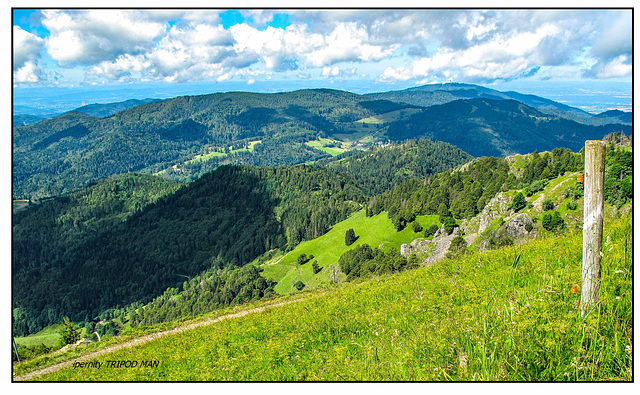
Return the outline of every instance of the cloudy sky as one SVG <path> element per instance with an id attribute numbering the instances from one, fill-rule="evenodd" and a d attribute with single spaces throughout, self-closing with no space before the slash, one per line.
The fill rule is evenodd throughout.
<path id="1" fill-rule="evenodd" d="M 310 81 L 368 86 L 374 91 L 376 84 L 398 84 L 404 87 L 428 83 L 453 81 L 484 84 L 517 81 L 632 81 L 632 15 L 630 10 L 365 10 L 174 10 L 132 10 L 110 9 L 76 10 L 14 10 L 13 15 L 13 88 L 105 86 L 128 84 L 169 84 L 234 82 L 250 89 L 268 81 L 286 81 L 294 87 L 303 87 Z"/>

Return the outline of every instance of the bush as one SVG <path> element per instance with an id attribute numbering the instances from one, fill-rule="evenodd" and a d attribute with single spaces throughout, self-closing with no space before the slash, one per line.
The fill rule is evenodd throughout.
<path id="1" fill-rule="evenodd" d="M 545 211 L 553 210 L 555 207 L 554 203 L 553 202 L 550 198 L 547 198 L 543 200 L 542 205 L 542 209 Z"/>
<path id="2" fill-rule="evenodd" d="M 81 330 L 75 327 L 74 323 L 69 320 L 68 316 L 63 318 L 62 328 L 60 332 L 60 347 L 64 346 L 68 344 L 73 344 L 77 342 L 80 338 Z"/>
<path id="3" fill-rule="evenodd" d="M 412 228 L 414 233 L 418 233 L 422 231 L 423 229 L 423 227 L 416 221 L 415 220 L 412 224 Z"/>
<path id="4" fill-rule="evenodd" d="M 553 214 L 549 213 L 544 215 L 542 221 L 542 225 L 546 230 L 551 231 L 555 231 L 564 228 L 565 224 L 564 220 L 562 218 L 557 211 L 554 211 Z"/>
<path id="5" fill-rule="evenodd" d="M 516 212 L 526 207 L 527 203 L 527 202 L 524 196 L 521 192 L 520 192 L 515 195 L 515 196 L 512 202 L 511 207 Z"/>
<path id="6" fill-rule="evenodd" d="M 548 182 L 547 180 L 537 180 L 539 181 L 535 181 L 525 188 L 524 191 L 527 197 L 529 197 L 538 192 L 544 189 L 544 188 Z"/>
<path id="7" fill-rule="evenodd" d="M 437 232 L 439 228 L 436 224 L 431 224 L 425 231 L 425 232 L 424 236 L 427 237 L 432 236 Z"/>
<path id="8" fill-rule="evenodd" d="M 293 285 L 296 289 L 300 291 L 301 290 L 305 287 L 305 284 L 301 281 L 297 280 Z"/>
<path id="9" fill-rule="evenodd" d="M 573 200 L 576 200 L 584 196 L 584 185 L 580 183 L 576 183 L 574 186 L 566 188 L 564 192 L 565 197 L 570 198 Z"/>
<path id="10" fill-rule="evenodd" d="M 455 227 L 458 226 L 453 217 L 448 217 L 444 219 L 444 229 L 445 231 L 448 235 L 452 233 Z"/>
<path id="11" fill-rule="evenodd" d="M 317 261 L 313 261 L 312 266 L 312 267 L 314 274 L 320 273 L 319 272 L 323 269 L 318 265 Z"/>
<path id="12" fill-rule="evenodd" d="M 567 203 L 567 208 L 570 210 L 576 210 L 577 208 L 577 203 L 573 201 L 571 201 Z"/>
<path id="13" fill-rule="evenodd" d="M 463 237 L 458 235 L 452 239 L 447 255 L 449 257 L 451 257 L 457 255 L 462 254 L 467 250 L 467 246 L 468 246 L 466 241 Z"/>

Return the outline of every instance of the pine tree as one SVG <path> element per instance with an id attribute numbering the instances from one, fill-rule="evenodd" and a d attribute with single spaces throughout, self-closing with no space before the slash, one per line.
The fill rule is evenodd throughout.
<path id="1" fill-rule="evenodd" d="M 62 327 L 60 333 L 60 345 L 63 346 L 70 344 L 73 344 L 79 340 L 80 340 L 80 336 L 81 330 L 75 327 L 74 323 L 70 321 L 69 317 L 64 317 L 63 320 Z"/>
<path id="2" fill-rule="evenodd" d="M 347 230 L 345 234 L 345 243 L 348 247 L 349 246 L 355 242 L 357 238 L 356 237 L 355 232 L 353 228 L 351 228 Z"/>

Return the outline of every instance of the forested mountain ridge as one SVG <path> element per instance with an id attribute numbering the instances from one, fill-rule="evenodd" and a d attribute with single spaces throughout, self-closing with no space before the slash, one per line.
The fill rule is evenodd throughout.
<path id="1" fill-rule="evenodd" d="M 16 330 L 25 333 L 59 321 L 63 313 L 77 320 L 90 320 L 101 311 L 114 306 L 147 300 L 174 286 L 206 269 L 241 266 L 268 250 L 297 244 L 304 239 L 316 237 L 360 207 L 366 199 L 358 189 L 348 184 L 343 177 L 321 168 L 311 168 L 304 166 L 273 168 L 223 166 L 194 182 L 143 206 L 133 202 L 132 213 L 126 213 L 127 208 L 118 206 L 119 199 L 115 198 L 105 213 L 100 215 L 100 198 L 94 206 L 82 205 L 83 196 L 100 197 L 103 183 L 78 192 L 70 196 L 52 199 L 19 213 L 14 218 L 13 233 L 13 269 L 14 301 L 17 309 Z M 107 183 L 111 189 L 126 188 L 130 183 L 126 177 L 123 182 Z M 154 178 L 153 184 L 171 186 L 158 177 L 144 176 Z M 105 214 L 119 219 L 108 221 Z"/>
<path id="2" fill-rule="evenodd" d="M 60 195 L 111 175 L 132 171 L 156 174 L 185 181 L 191 181 L 223 164 L 288 165 L 313 162 L 331 155 L 312 143 L 328 137 L 343 150 L 369 146 L 382 141 L 400 141 L 425 137 L 454 144 L 473 156 L 504 155 L 565 147 L 578 150 L 587 138 L 600 138 L 614 130 L 630 134 L 632 127 L 618 124 L 596 127 L 575 122 L 494 94 L 487 88 L 485 93 L 472 100 L 457 100 L 426 108 L 402 101 L 394 96 L 361 95 L 339 90 L 315 89 L 273 94 L 233 92 L 196 96 L 186 96 L 141 105 L 99 119 L 75 112 L 32 125 L 14 127 L 14 197 L 26 199 Z M 465 89 L 431 90 L 443 94 L 464 96 Z M 619 116 L 598 117 L 598 122 L 618 122 Z M 546 99 L 536 98 L 534 104 L 546 106 Z M 425 86 L 408 92 L 424 93 Z M 528 95 L 518 95 L 524 101 Z"/>
<path id="3" fill-rule="evenodd" d="M 510 91 L 504 92 L 481 86 L 472 84 L 456 83 L 445 83 L 441 84 L 434 84 L 424 85 L 397 91 L 384 92 L 369 94 L 372 98 L 383 99 L 411 104 L 423 107 L 444 104 L 456 100 L 481 98 L 495 100 L 515 100 L 534 108 L 543 109 L 551 109 L 583 116 L 590 116 L 590 114 L 578 108 L 573 107 L 538 96 Z"/>
<path id="4" fill-rule="evenodd" d="M 48 126 L 59 121 L 57 117 L 39 124 L 14 127 L 14 194 L 18 197 L 41 197 L 61 194 L 81 187 L 92 181 L 123 172 L 140 171 L 155 173 L 200 155 L 244 145 L 252 140 L 272 149 L 256 151 L 266 160 L 279 149 L 280 160 L 269 165 L 301 163 L 327 157 L 325 153 L 303 143 L 315 139 L 320 135 L 349 134 L 354 132 L 353 122 L 359 119 L 412 106 L 384 101 L 372 101 L 361 95 L 325 89 L 266 94 L 235 92 L 196 96 L 187 96 L 138 106 L 107 117 L 92 119 L 87 115 L 64 128 Z"/>
<path id="5" fill-rule="evenodd" d="M 98 117 L 103 117 L 112 115 L 118 112 L 144 104 L 161 101 L 161 99 L 152 99 L 151 98 L 139 100 L 135 99 L 131 99 L 119 102 L 100 104 L 92 104 L 84 105 L 73 110 L 74 111 Z"/>
<path id="6" fill-rule="evenodd" d="M 405 120 L 400 120 L 390 125 L 387 134 L 392 140 L 401 140 L 409 138 L 428 138 L 435 141 L 443 141 L 454 144 L 464 151 L 474 156 L 502 156 L 537 151 L 550 151 L 556 148 L 567 148 L 578 152 L 584 145 L 584 141 L 591 139 L 601 139 L 609 133 L 621 131 L 628 135 L 632 132 L 631 126 L 616 124 L 593 126 L 585 125 L 569 120 L 550 115 L 514 100 L 470 99 L 472 100 L 458 100 L 440 105 L 431 106 L 420 112 L 412 114 Z"/>
<path id="7" fill-rule="evenodd" d="M 427 139 L 421 140 L 410 140 L 402 144 L 386 144 L 378 149 L 372 148 L 366 151 L 349 151 L 335 157 L 320 160 L 316 164 L 325 166 L 334 171 L 347 175 L 352 178 L 354 183 L 372 195 L 378 195 L 408 179 L 421 179 L 453 168 L 461 164 L 469 162 L 473 157 L 455 146 L 444 142 L 433 142 Z"/>

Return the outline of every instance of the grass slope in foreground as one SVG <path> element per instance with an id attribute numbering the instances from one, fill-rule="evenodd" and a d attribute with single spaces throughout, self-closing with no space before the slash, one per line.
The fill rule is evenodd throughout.
<path id="1" fill-rule="evenodd" d="M 601 303 L 585 320 L 581 319 L 577 296 L 571 291 L 574 285 L 580 285 L 581 234 L 574 233 L 537 240 L 525 245 L 467 255 L 431 266 L 357 283 L 342 284 L 332 292 L 310 294 L 302 301 L 210 325 L 105 355 L 97 360 L 158 360 L 161 364 L 154 368 L 65 369 L 38 378 L 42 380 L 438 380 L 504 380 L 523 381 L 590 380 L 632 380 L 631 340 L 632 334 L 632 220 L 627 217 L 605 225 L 602 268 Z"/>

